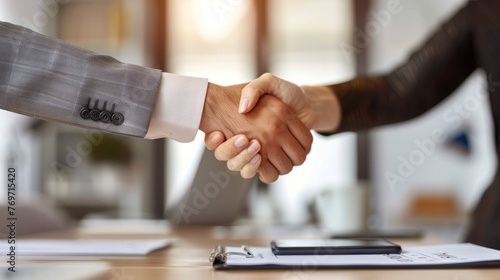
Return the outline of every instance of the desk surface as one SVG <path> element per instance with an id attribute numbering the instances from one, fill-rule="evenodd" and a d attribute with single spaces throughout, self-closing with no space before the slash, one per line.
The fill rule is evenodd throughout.
<path id="1" fill-rule="evenodd" d="M 289 280 L 316 279 L 335 279 L 346 280 L 357 279 L 410 280 L 414 279 L 425 280 L 438 279 L 442 280 L 483 279 L 500 279 L 500 269 L 453 269 L 413 270 L 331 270 L 295 270 L 291 269 L 265 270 L 217 271 L 213 269 L 208 261 L 208 257 L 214 246 L 219 243 L 228 244 L 243 244 L 255 246 L 268 246 L 270 239 L 286 237 L 292 238 L 298 236 L 283 235 L 267 238 L 254 234 L 240 235 L 205 227 L 185 227 L 172 230 L 168 235 L 82 235 L 72 232 L 38 235 L 37 238 L 63 238 L 67 239 L 78 238 L 94 239 L 135 238 L 177 238 L 173 246 L 156 251 L 144 257 L 132 258 L 108 258 L 104 260 L 112 266 L 111 271 L 104 279 L 108 280 L 175 279 L 254 279 L 263 280 L 272 279 Z M 437 243 L 432 240 L 426 239 L 421 241 L 407 240 L 398 243 L 405 245 L 428 244 Z"/>

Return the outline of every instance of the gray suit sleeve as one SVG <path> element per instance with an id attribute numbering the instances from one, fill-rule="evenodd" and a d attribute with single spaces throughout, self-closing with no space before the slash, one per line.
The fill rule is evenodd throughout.
<path id="1" fill-rule="evenodd" d="M 108 56 L 103 56 L 71 45 L 62 41 L 42 35 L 25 28 L 0 21 L 0 108 L 36 118 L 137 137 L 142 137 L 146 135 L 160 83 L 162 71 L 123 63 Z M 124 122 L 120 124 L 82 117 L 81 109 L 87 107 L 93 108 L 98 100 L 98 105 L 96 109 L 123 115 Z"/>

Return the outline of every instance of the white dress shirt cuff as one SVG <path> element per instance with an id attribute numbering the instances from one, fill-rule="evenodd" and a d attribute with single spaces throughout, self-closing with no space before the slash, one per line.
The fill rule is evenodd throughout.
<path id="1" fill-rule="evenodd" d="M 183 76 L 166 73 L 163 73 L 160 86 L 148 131 L 145 137 L 147 139 L 170 138 L 179 142 L 189 142 L 193 141 L 199 128 L 208 84 L 208 79 Z"/>

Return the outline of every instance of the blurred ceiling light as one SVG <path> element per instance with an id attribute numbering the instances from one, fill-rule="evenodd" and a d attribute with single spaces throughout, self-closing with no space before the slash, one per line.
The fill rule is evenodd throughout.
<path id="1" fill-rule="evenodd" d="M 210 42 L 218 42 L 226 38 L 237 25 L 251 9 L 251 1 L 247 0 L 216 0 L 212 1 L 200 0 L 192 0 L 191 3 L 194 14 L 194 20 L 198 31 L 203 39 Z"/>

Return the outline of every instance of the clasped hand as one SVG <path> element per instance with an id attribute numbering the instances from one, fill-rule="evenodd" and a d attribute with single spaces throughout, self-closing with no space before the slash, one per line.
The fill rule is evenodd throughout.
<path id="1" fill-rule="evenodd" d="M 294 84 L 278 78 L 270 74 L 266 74 L 245 86 L 241 85 L 226 87 L 216 89 L 217 94 L 211 94 L 214 90 L 209 87 L 204 113 L 200 128 L 206 133 L 205 142 L 208 149 L 215 150 L 215 155 L 218 160 L 226 161 L 229 169 L 235 171 L 240 171 L 242 178 L 252 178 L 258 171 L 260 180 L 266 183 L 275 182 L 280 175 L 289 173 L 293 167 L 303 163 L 312 144 L 312 135 L 310 131 L 315 122 L 314 115 L 308 100 L 301 88 Z M 230 113 L 237 105 L 239 114 Z M 241 96 L 233 93 L 241 91 Z M 228 98 L 220 98 L 220 94 L 225 96 Z"/>
<path id="2" fill-rule="evenodd" d="M 293 110 L 277 98 L 270 95 L 260 96 L 268 90 L 260 90 L 260 84 L 251 84 L 223 87 L 209 84 L 200 129 L 206 133 L 206 144 L 208 148 L 213 149 L 219 146 L 215 153 L 217 158 L 228 162 L 229 170 L 241 171 L 243 177 L 247 178 L 252 177 L 258 172 L 261 180 L 266 183 L 270 183 L 276 181 L 279 175 L 287 174 L 296 166 L 304 162 L 312 144 L 312 135 L 309 128 L 302 121 L 307 116 L 297 117 L 297 110 Z M 243 102 L 247 106 L 239 106 L 240 96 Z M 255 89 L 259 89 L 259 94 L 255 94 Z"/>

